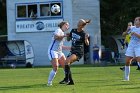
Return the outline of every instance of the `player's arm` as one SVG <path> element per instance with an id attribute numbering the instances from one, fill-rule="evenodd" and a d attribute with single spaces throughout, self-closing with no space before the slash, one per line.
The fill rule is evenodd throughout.
<path id="1" fill-rule="evenodd" d="M 124 38 L 127 34 L 127 32 L 123 32 L 122 35 Z"/>
<path id="2" fill-rule="evenodd" d="M 89 34 L 85 34 L 85 43 L 88 47 L 89 43 L 89 39 L 87 38 L 89 38 Z"/>
<path id="3" fill-rule="evenodd" d="M 65 50 L 71 50 L 71 47 L 69 46 L 64 46 L 63 44 L 62 49 Z"/>
<path id="4" fill-rule="evenodd" d="M 70 33 L 66 33 L 67 37 L 67 41 L 70 41 L 71 39 L 71 31 Z"/>
<path id="5" fill-rule="evenodd" d="M 135 35 L 136 37 L 140 38 L 140 34 L 133 32 L 131 32 L 131 35 Z"/>
<path id="6" fill-rule="evenodd" d="M 58 40 L 62 40 L 65 36 L 66 38 L 66 35 L 60 36 L 62 35 L 56 35 L 58 34 L 54 35 L 54 39 Z"/>
<path id="7" fill-rule="evenodd" d="M 132 32 L 129 31 L 131 30 L 131 26 L 128 26 L 125 32 L 122 33 L 123 38 L 124 37 Z"/>

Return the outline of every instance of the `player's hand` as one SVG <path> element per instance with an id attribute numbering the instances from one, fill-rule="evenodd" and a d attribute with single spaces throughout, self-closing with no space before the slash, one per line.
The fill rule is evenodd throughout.
<path id="1" fill-rule="evenodd" d="M 136 35 L 138 33 L 132 32 L 131 31 L 131 35 Z"/>
<path id="2" fill-rule="evenodd" d="M 127 34 L 127 32 L 123 32 L 122 35 L 124 38 Z"/>
<path id="3" fill-rule="evenodd" d="M 69 37 L 70 35 L 70 33 L 67 33 L 66 32 L 65 37 Z"/>

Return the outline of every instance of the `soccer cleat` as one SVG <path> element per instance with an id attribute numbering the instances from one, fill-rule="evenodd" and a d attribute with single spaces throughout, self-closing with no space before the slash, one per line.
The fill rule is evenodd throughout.
<path id="1" fill-rule="evenodd" d="M 140 70 L 140 67 L 139 67 L 135 70 Z"/>
<path id="2" fill-rule="evenodd" d="M 70 81 L 66 84 L 69 85 L 74 85 L 73 79 L 72 81 Z"/>
<path id="3" fill-rule="evenodd" d="M 124 71 L 125 69 L 125 67 L 120 67 L 120 70 Z"/>
<path id="4" fill-rule="evenodd" d="M 129 81 L 129 77 L 125 77 L 123 81 Z"/>
<path id="5" fill-rule="evenodd" d="M 52 83 L 48 83 L 47 86 L 52 86 Z"/>
<path id="6" fill-rule="evenodd" d="M 130 80 L 125 80 L 125 79 L 121 81 L 126 82 Z"/>
<path id="7" fill-rule="evenodd" d="M 70 81 L 63 79 L 65 80 L 60 81 L 59 84 L 66 84 Z"/>

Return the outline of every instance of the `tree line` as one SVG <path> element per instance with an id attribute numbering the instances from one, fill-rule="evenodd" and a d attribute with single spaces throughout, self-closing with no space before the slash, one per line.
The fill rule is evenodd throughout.
<path id="1" fill-rule="evenodd" d="M 133 22 L 135 17 L 140 16 L 140 0 L 134 0 L 136 1 L 130 0 L 100 0 L 100 14 L 101 18 L 100 18 L 101 23 L 101 27 L 102 41 L 103 45 L 108 45 L 110 44 L 106 44 L 110 42 L 106 42 L 106 39 L 110 37 L 110 36 L 117 35 L 121 35 L 123 31 L 125 31 L 127 27 L 127 23 L 131 21 L 132 22 Z"/>
<path id="2" fill-rule="evenodd" d="M 0 35 L 6 35 L 7 33 L 7 22 L 6 9 L 6 0 L 0 0 Z"/>

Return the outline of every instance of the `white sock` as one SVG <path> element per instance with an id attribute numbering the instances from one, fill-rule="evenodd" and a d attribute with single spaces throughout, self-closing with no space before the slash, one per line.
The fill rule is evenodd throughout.
<path id="1" fill-rule="evenodd" d="M 125 72 L 124 70 L 125 74 L 125 78 L 124 79 L 129 81 L 130 68 L 130 66 L 125 66 Z"/>
<path id="2" fill-rule="evenodd" d="M 140 68 L 140 62 L 137 62 L 137 63 Z"/>
<path id="3" fill-rule="evenodd" d="M 56 74 L 57 73 L 53 70 L 51 70 L 48 78 L 48 83 L 52 83 L 53 80 Z"/>

